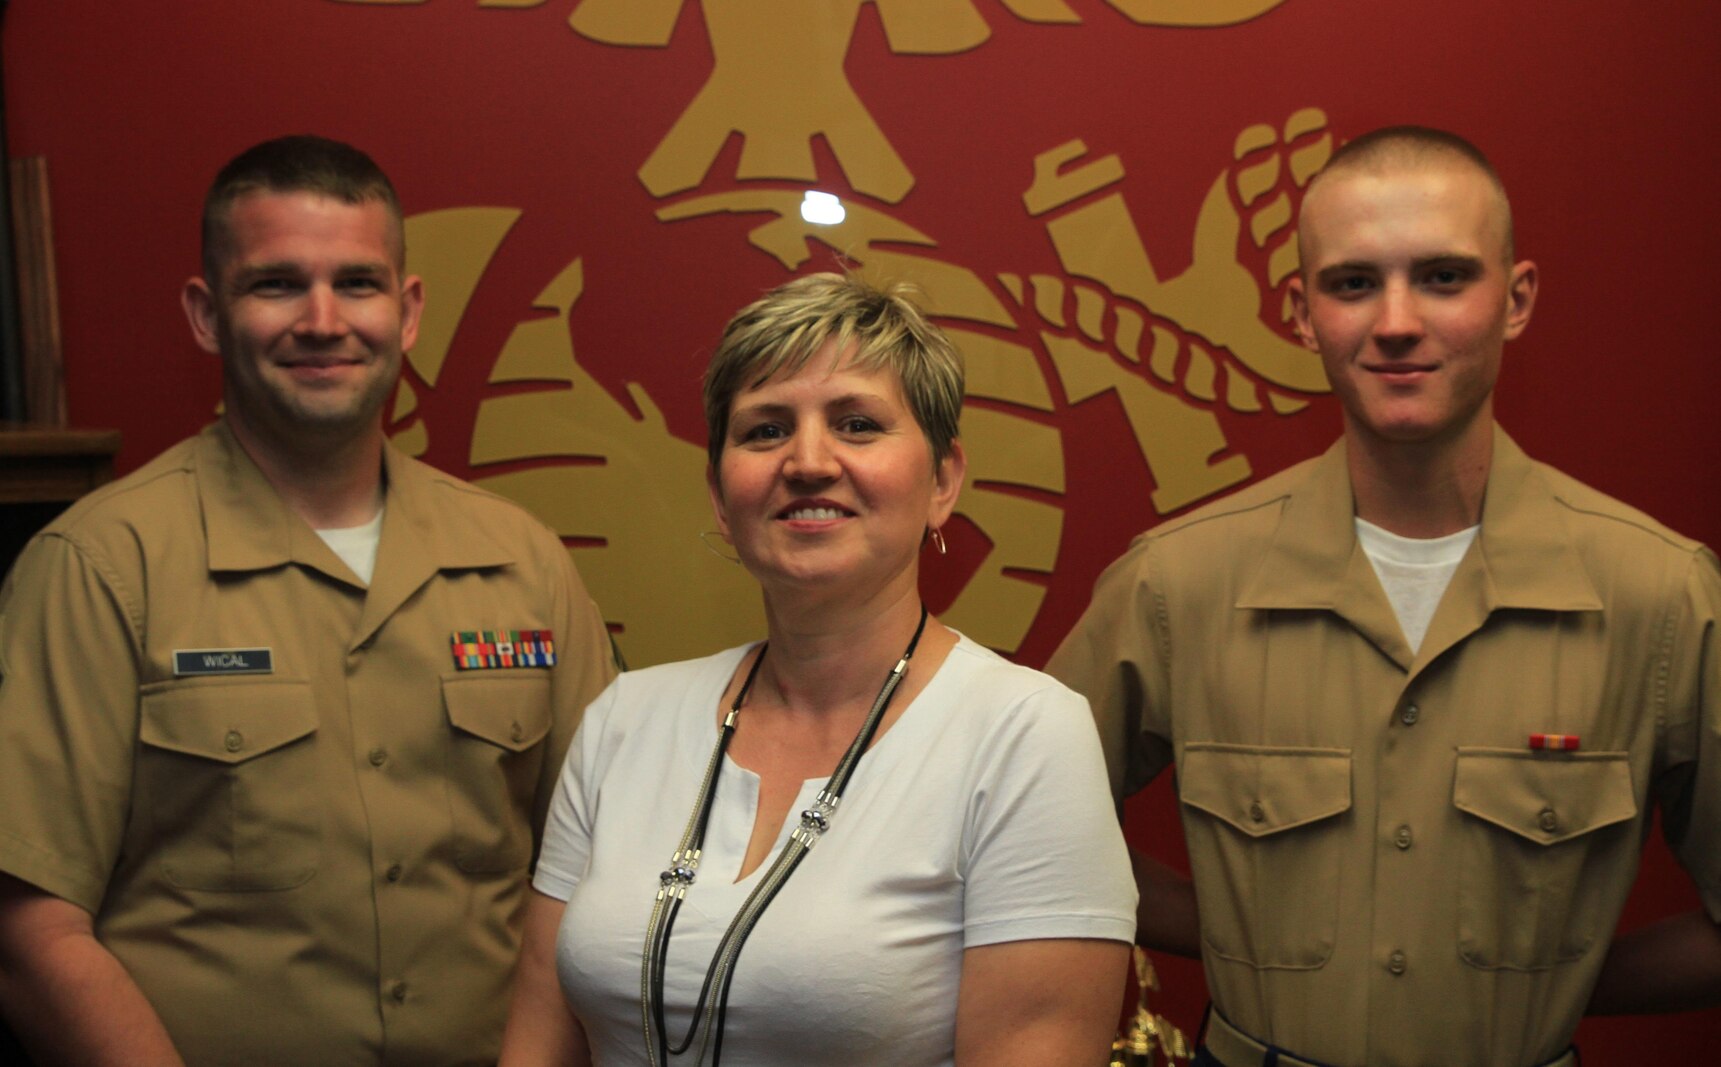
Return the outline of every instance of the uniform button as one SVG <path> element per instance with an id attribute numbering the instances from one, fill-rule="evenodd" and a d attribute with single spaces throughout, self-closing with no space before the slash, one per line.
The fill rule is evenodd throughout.
<path id="1" fill-rule="evenodd" d="M 1415 704 L 1407 704 L 1401 712 L 1401 721 L 1404 725 L 1409 726 L 1416 724 L 1419 719 L 1420 713 L 1419 707 Z"/>
<path id="2" fill-rule="evenodd" d="M 511 725 L 510 736 L 514 742 L 520 742 L 523 738 L 525 734 L 524 729 L 520 723 L 515 722 Z"/>
<path id="3" fill-rule="evenodd" d="M 396 1002 L 403 1002 L 407 999 L 408 989 L 407 983 L 403 981 L 396 981 L 391 988 L 390 994 Z"/>
<path id="4" fill-rule="evenodd" d="M 1258 823 L 1262 822 L 1266 819 L 1266 814 L 1262 805 L 1258 802 L 1254 802 L 1249 806 L 1248 813 L 1251 820 Z"/>
<path id="5" fill-rule="evenodd" d="M 224 743 L 225 747 L 228 752 L 238 752 L 243 746 L 243 738 L 241 733 L 236 730 L 229 730 L 225 736 Z"/>
<path id="6" fill-rule="evenodd" d="M 369 763 L 374 767 L 380 767 L 387 761 L 387 755 L 385 750 L 380 747 L 371 749 L 368 755 Z"/>
<path id="7" fill-rule="evenodd" d="M 1407 959 L 1405 955 L 1402 951 L 1395 951 L 1389 956 L 1388 967 L 1389 971 L 1395 975 L 1400 975 L 1404 974 L 1407 968 Z"/>
<path id="8" fill-rule="evenodd" d="M 1559 823 L 1556 812 L 1550 808 L 1545 808 L 1539 813 L 1538 824 L 1542 830 L 1549 833 L 1553 833 L 1558 829 Z"/>
<path id="9" fill-rule="evenodd" d="M 399 881 L 402 876 L 402 868 L 400 864 L 396 863 L 391 865 L 387 870 L 385 876 L 388 882 L 393 883 Z"/>
<path id="10" fill-rule="evenodd" d="M 1408 849 L 1412 843 L 1412 832 L 1408 826 L 1400 826 L 1396 831 L 1393 838 L 1393 842 L 1397 848 L 1404 850 Z"/>

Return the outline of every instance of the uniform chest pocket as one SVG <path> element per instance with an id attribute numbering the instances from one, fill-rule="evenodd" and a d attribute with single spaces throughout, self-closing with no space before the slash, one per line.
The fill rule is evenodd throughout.
<path id="1" fill-rule="evenodd" d="M 457 846 L 456 862 L 467 872 L 511 871 L 523 868 L 531 861 L 534 843 L 533 818 L 551 719 L 549 673 L 540 669 L 508 672 L 465 673 L 443 677 L 442 690 L 451 730 L 446 783 Z"/>
<path id="2" fill-rule="evenodd" d="M 1200 873 L 1197 883 L 1203 937 L 1213 954 L 1258 968 L 1309 969 L 1321 967 L 1331 954 L 1336 938 L 1340 852 L 1351 806 L 1351 757 L 1348 749 L 1270 747 L 1193 743 L 1186 745 L 1177 766 L 1177 780 L 1191 860 Z"/>
<path id="3" fill-rule="evenodd" d="M 146 847 L 167 881 L 182 888 L 216 891 L 284 890 L 307 882 L 317 871 L 322 834 L 315 738 L 318 723 L 310 685 L 302 682 L 280 681 L 264 683 L 186 685 L 174 682 L 140 692 L 140 747 L 134 791 L 134 819 L 145 827 Z"/>
<path id="4" fill-rule="evenodd" d="M 1453 804 L 1469 817 L 1463 819 L 1458 893 L 1460 954 L 1470 965 L 1490 969 L 1540 970 L 1580 957 L 1601 937 L 1611 936 L 1615 909 L 1608 900 L 1621 894 L 1617 870 L 1635 870 L 1637 802 L 1626 752 L 1546 755 L 1513 750 L 1461 748 L 1457 754 Z"/>

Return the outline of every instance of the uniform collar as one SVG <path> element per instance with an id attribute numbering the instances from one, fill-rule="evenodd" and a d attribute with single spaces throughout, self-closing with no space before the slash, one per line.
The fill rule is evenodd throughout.
<path id="1" fill-rule="evenodd" d="M 354 577 L 308 524 L 291 511 L 221 419 L 201 432 L 193 459 L 206 536 L 208 566 L 211 571 L 256 571 L 291 563 L 302 564 L 350 584 Z M 433 482 L 445 476 L 411 460 L 386 443 L 383 452 L 386 481 L 385 514 L 375 587 L 385 567 L 415 576 L 438 570 L 489 567 L 512 563 L 515 556 L 501 546 L 464 510 L 440 499 Z"/>
<path id="2" fill-rule="evenodd" d="M 1427 661 L 1478 628 L 1492 611 L 1505 608 L 1571 611 L 1601 610 L 1602 604 L 1572 542 L 1563 511 L 1541 471 L 1503 431 L 1496 427 L 1479 536 L 1457 570 L 1416 659 Z M 1343 439 L 1313 463 L 1305 480 L 1288 491 L 1271 544 L 1236 602 L 1237 608 L 1328 610 L 1338 613 L 1406 668 L 1412 659 L 1383 590 L 1355 535 L 1355 507 Z"/>
<path id="3" fill-rule="evenodd" d="M 1496 606 L 1561 611 L 1601 610 L 1603 605 L 1569 533 L 1567 510 L 1559 503 L 1543 472 L 1504 432 L 1496 427 L 1494 455 L 1480 533 L 1483 556 L 1492 584 Z"/>

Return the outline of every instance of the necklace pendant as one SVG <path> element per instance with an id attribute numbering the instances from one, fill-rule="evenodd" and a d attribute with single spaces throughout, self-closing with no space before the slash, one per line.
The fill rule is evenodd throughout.
<path id="1" fill-rule="evenodd" d="M 812 807 L 802 811 L 800 824 L 792 834 L 793 839 L 810 850 L 830 827 L 830 818 L 834 814 L 837 798 L 821 791 Z"/>
<path id="2" fill-rule="evenodd" d="M 660 889 L 658 895 L 659 901 L 670 895 L 677 899 L 683 899 L 687 889 L 693 885 L 696 879 L 697 860 L 686 863 L 672 862 L 672 866 L 660 873 Z"/>

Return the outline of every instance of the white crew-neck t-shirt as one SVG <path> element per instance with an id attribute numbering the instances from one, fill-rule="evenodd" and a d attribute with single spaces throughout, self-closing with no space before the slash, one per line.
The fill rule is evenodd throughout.
<path id="1" fill-rule="evenodd" d="M 953 1063 L 957 989 L 966 947 L 1037 938 L 1133 938 L 1135 892 L 1087 702 L 1047 675 L 1015 665 L 963 637 L 924 689 L 863 757 L 825 833 L 765 912 L 739 955 L 723 1033 L 723 1067 L 946 1067 Z M 623 674 L 588 708 L 551 805 L 534 887 L 567 903 L 556 950 L 560 983 L 586 1033 L 597 1067 L 646 1064 L 640 1006 L 643 939 L 659 882 L 688 820 L 718 733 L 718 702 L 746 649 Z M 735 912 L 772 863 L 735 881 L 755 822 L 758 776 L 724 758 L 696 881 L 681 905 L 668 952 L 664 989 L 671 1042 L 684 1036 L 712 953 Z M 808 779 L 778 836 L 779 849 L 824 782 Z"/>
<path id="2" fill-rule="evenodd" d="M 337 556 L 368 586 L 374 571 L 380 537 L 384 509 L 379 508 L 378 512 L 369 522 L 355 527 L 320 529 L 315 531 Z"/>
<path id="3" fill-rule="evenodd" d="M 1445 536 L 1431 539 L 1406 538 L 1358 518 L 1355 522 L 1359 540 L 1385 591 L 1412 652 L 1418 651 L 1437 607 L 1457 567 L 1479 531 L 1478 525 Z"/>

